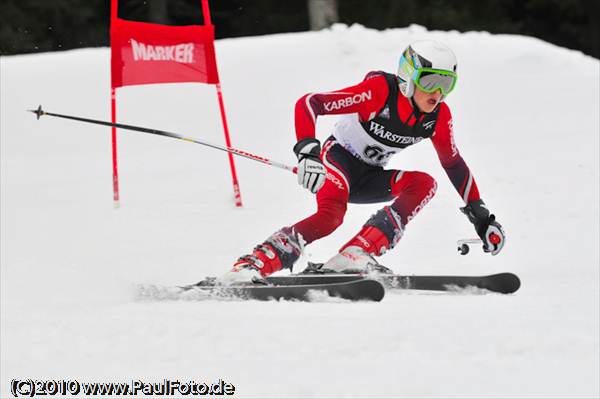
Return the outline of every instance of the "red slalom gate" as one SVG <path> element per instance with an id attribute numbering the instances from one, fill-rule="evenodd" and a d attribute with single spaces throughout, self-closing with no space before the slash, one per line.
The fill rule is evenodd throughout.
<path id="1" fill-rule="evenodd" d="M 211 22 L 208 0 L 202 0 L 202 11 L 204 18 L 204 25 L 174 26 L 125 20 L 118 17 L 118 0 L 111 0 L 111 25 L 110 30 L 111 46 L 111 121 L 115 125 L 117 112 L 116 99 L 116 89 L 123 86 L 164 83 L 195 82 L 215 85 L 224 132 L 226 147 L 232 147 L 218 72 L 214 47 L 214 27 Z M 120 205 L 119 189 L 116 127 L 112 126 L 113 198 L 115 209 Z M 236 206 L 242 207 L 241 195 L 233 155 L 228 154 Z"/>

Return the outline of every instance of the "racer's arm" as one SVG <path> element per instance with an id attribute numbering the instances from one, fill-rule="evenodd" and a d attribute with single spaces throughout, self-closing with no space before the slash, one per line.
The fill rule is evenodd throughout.
<path id="1" fill-rule="evenodd" d="M 434 134 L 431 139 L 441 164 L 452 183 L 465 203 L 468 204 L 473 201 L 480 200 L 480 195 L 475 181 L 466 163 L 460 154 L 454 140 L 453 133 L 451 113 L 447 105 L 443 102 L 440 106 L 439 115 Z"/>
<path id="2" fill-rule="evenodd" d="M 361 120 L 370 120 L 383 108 L 388 95 L 388 87 L 384 76 L 370 73 L 365 80 L 356 85 L 330 92 L 318 93 L 309 93 L 301 97 L 297 102 L 295 108 L 295 127 L 297 140 L 300 141 L 304 139 L 315 138 L 315 132 L 316 120 L 319 115 L 336 114 L 347 114 L 358 113 Z"/>
<path id="3" fill-rule="evenodd" d="M 505 243 L 506 235 L 501 225 L 495 220 L 495 216 L 488 210 L 481 198 L 476 184 L 471 172 L 459 152 L 454 141 L 452 125 L 452 118 L 448 106 L 442 102 L 435 131 L 431 139 L 441 163 L 452 183 L 466 204 L 461 210 L 466 215 L 484 244 L 484 251 L 496 255 L 501 251 Z"/>
<path id="4" fill-rule="evenodd" d="M 333 114 L 343 114 L 358 113 L 360 118 L 372 118 L 383 105 L 388 95 L 387 83 L 382 75 L 368 74 L 366 80 L 354 86 L 332 92 L 322 93 L 310 93 L 303 96 L 297 101 L 295 109 L 295 122 L 297 141 L 294 147 L 294 151 L 298 159 L 297 175 L 298 183 L 315 194 L 323 187 L 326 177 L 326 170 L 320 158 L 321 147 L 319 141 L 315 137 L 315 131 L 316 119 L 318 115 Z"/>

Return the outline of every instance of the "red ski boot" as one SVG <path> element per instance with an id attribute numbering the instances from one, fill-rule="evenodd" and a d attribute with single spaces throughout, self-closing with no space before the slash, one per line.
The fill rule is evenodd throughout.
<path id="1" fill-rule="evenodd" d="M 357 235 L 341 248 L 340 252 L 323 265 L 323 269 L 328 269 L 335 272 L 352 273 L 371 272 L 369 271 L 389 272 L 389 270 L 376 261 L 374 257 L 383 255 L 386 251 L 394 247 L 401 237 L 403 233 L 403 228 L 398 215 L 391 207 L 385 207 L 369 219 Z"/>
<path id="2" fill-rule="evenodd" d="M 300 257 L 303 247 L 303 241 L 300 235 L 295 232 L 292 228 L 286 227 L 273 234 L 263 243 L 255 247 L 251 254 L 240 257 L 234 264 L 232 270 L 223 276 L 223 280 L 236 282 L 243 281 L 250 281 L 264 277 L 283 269 L 292 269 L 294 263 Z"/>

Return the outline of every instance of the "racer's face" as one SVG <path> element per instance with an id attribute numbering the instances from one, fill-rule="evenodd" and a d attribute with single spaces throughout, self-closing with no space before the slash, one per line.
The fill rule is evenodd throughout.
<path id="1" fill-rule="evenodd" d="M 421 90 L 417 87 L 415 87 L 415 91 L 413 97 L 415 103 L 421 112 L 428 113 L 432 112 L 439 103 L 443 96 L 440 90 L 436 90 L 435 92 L 431 93 L 427 93 Z"/>

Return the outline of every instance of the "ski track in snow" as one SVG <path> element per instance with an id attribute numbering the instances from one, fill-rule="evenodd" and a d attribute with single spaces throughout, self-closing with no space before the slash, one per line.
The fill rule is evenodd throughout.
<path id="1" fill-rule="evenodd" d="M 393 159 L 389 167 L 430 172 L 440 184 L 436 196 L 408 228 L 398 247 L 382 258 L 382 262 L 401 274 L 489 274 L 508 270 L 521 276 L 522 288 L 514 295 L 489 294 L 473 288 L 450 293 L 388 292 L 381 303 L 353 302 L 315 296 L 315 302 L 214 300 L 174 294 L 173 287 L 223 273 L 233 261 L 276 230 L 314 212 L 314 200 L 289 173 L 237 158 L 244 209 L 234 209 L 225 154 L 188 143 L 131 132 L 119 132 L 119 160 L 122 208 L 112 209 L 110 129 L 46 117 L 38 121 L 26 111 L 41 103 L 47 111 L 110 120 L 108 48 L 0 58 L 1 230 L 1 397 L 9 397 L 12 378 L 52 379 L 67 378 L 83 381 L 160 381 L 164 378 L 213 382 L 221 378 L 234 384 L 239 397 L 599 397 L 599 349 L 599 60 L 531 38 L 507 35 L 429 31 L 419 26 L 381 31 L 338 25 L 324 31 L 221 40 L 215 44 L 234 146 L 293 165 L 293 109 L 296 99 L 307 92 L 332 90 L 356 83 L 370 70 L 395 71 L 399 52 L 411 41 L 421 38 L 439 39 L 453 48 L 459 59 L 458 88 L 449 96 L 458 148 L 475 175 L 483 198 L 509 233 L 505 250 L 495 258 L 473 249 L 464 258 L 456 254 L 454 240 L 475 234 L 458 208 L 461 203 L 428 142 L 413 146 Z M 118 90 L 118 121 L 158 128 L 222 144 L 223 140 L 214 87 L 190 84 L 131 87 Z M 330 236 L 308 247 L 303 262 L 327 260 L 381 205 L 350 206 L 343 226 Z M 318 138 L 326 139 L 336 117 L 319 118 Z"/>

